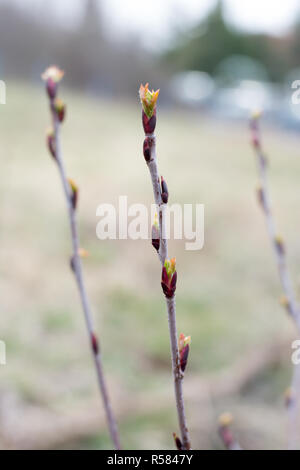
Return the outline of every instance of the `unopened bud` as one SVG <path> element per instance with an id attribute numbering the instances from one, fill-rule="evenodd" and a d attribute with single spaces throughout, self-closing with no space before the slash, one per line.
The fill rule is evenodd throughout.
<path id="1" fill-rule="evenodd" d="M 285 249 L 283 240 L 281 236 L 276 236 L 274 241 L 276 249 L 279 255 L 284 255 L 285 253 Z"/>
<path id="2" fill-rule="evenodd" d="M 174 431 L 173 436 L 174 440 L 177 450 L 182 450 L 183 448 L 182 443 L 180 439 Z"/>
<path id="3" fill-rule="evenodd" d="M 91 343 L 93 351 L 96 355 L 98 354 L 99 350 L 99 345 L 98 340 L 95 334 L 93 332 L 91 335 Z"/>
<path id="4" fill-rule="evenodd" d="M 69 186 L 70 184 L 71 194 L 71 200 L 73 209 L 75 210 L 77 206 L 78 198 L 78 188 L 76 184 L 73 180 L 69 178 L 68 180 Z"/>
<path id="5" fill-rule="evenodd" d="M 171 260 L 167 259 L 165 261 L 164 265 L 162 269 L 162 276 L 161 285 L 166 298 L 170 298 L 174 297 L 176 289 L 177 279 L 176 264 L 176 260 L 177 259 L 173 258 Z"/>
<path id="6" fill-rule="evenodd" d="M 157 213 L 155 213 L 154 219 L 152 227 L 152 235 L 151 233 L 152 239 L 152 246 L 156 249 L 154 250 L 159 251 L 160 245 L 160 233 L 159 229 L 158 218 Z"/>
<path id="7" fill-rule="evenodd" d="M 53 129 L 49 129 L 47 132 L 46 139 L 48 149 L 53 158 L 56 159 L 55 141 L 55 137 Z"/>
<path id="8" fill-rule="evenodd" d="M 62 100 L 57 98 L 54 103 L 54 108 L 57 116 L 60 123 L 62 123 L 65 117 L 66 111 L 66 107 L 63 101 Z"/>
<path id="9" fill-rule="evenodd" d="M 167 184 L 165 180 L 164 180 L 162 176 L 161 177 L 161 195 L 163 203 L 166 204 L 168 203 L 168 198 L 169 196 Z"/>
<path id="10" fill-rule="evenodd" d="M 184 334 L 180 334 L 178 343 L 179 353 L 180 367 L 183 373 L 185 371 L 188 359 L 190 346 L 191 341 L 191 337 L 189 336 L 186 337 Z"/>
<path id="11" fill-rule="evenodd" d="M 153 134 L 155 130 L 156 124 L 156 109 L 150 119 L 143 110 L 142 113 L 142 121 L 145 134 Z"/>

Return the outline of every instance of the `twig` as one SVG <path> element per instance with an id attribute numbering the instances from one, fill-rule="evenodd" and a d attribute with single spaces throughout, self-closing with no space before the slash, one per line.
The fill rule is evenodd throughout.
<path id="1" fill-rule="evenodd" d="M 55 67 L 51 67 L 43 74 L 43 78 L 46 82 L 47 90 L 50 102 L 50 106 L 53 123 L 53 134 L 48 134 L 48 145 L 51 152 L 57 163 L 67 203 L 71 234 L 73 253 L 71 260 L 71 267 L 74 273 L 78 288 L 87 328 L 89 336 L 97 375 L 98 383 L 104 406 L 105 411 L 110 434 L 115 448 L 120 450 L 120 442 L 116 423 L 108 394 L 107 387 L 103 372 L 102 359 L 98 340 L 94 330 L 91 309 L 89 303 L 83 278 L 81 261 L 80 256 L 80 249 L 78 232 L 76 220 L 76 209 L 78 193 L 78 189 L 73 181 L 67 179 L 63 161 L 61 146 L 60 131 L 61 123 L 64 117 L 65 109 L 64 104 L 56 99 L 57 85 L 64 74 Z"/>
<path id="2" fill-rule="evenodd" d="M 252 145 L 255 152 L 260 180 L 260 185 L 258 189 L 258 199 L 265 215 L 268 233 L 273 247 L 279 273 L 279 275 L 284 295 L 281 300 L 281 302 L 295 322 L 299 333 L 300 333 L 300 310 L 294 292 L 293 286 L 287 266 L 285 245 L 282 239 L 277 233 L 272 211 L 268 186 L 267 171 L 267 160 L 262 150 L 258 121 L 261 113 L 257 113 L 252 116 L 250 124 L 252 135 Z M 288 412 L 289 416 L 289 448 L 294 449 L 296 442 L 298 409 L 299 405 L 300 373 L 299 366 L 294 365 L 293 372 L 291 390 L 293 398 L 287 401 Z"/>
<path id="3" fill-rule="evenodd" d="M 158 254 L 162 268 L 162 286 L 166 301 L 168 317 L 172 362 L 172 366 L 174 381 L 175 396 L 181 439 L 176 437 L 175 441 L 178 448 L 178 442 L 182 445 L 182 449 L 190 449 L 191 447 L 185 412 L 182 385 L 183 375 L 184 370 L 182 366 L 182 358 L 186 354 L 186 361 L 189 350 L 190 337 L 185 338 L 183 334 L 181 349 L 178 344 L 176 321 L 176 312 L 175 295 L 177 276 L 175 265 L 175 258 L 168 260 L 168 243 L 166 233 L 166 221 L 165 212 L 168 201 L 168 190 L 167 185 L 164 179 L 159 177 L 157 162 L 156 147 L 156 138 L 154 134 L 156 123 L 156 102 L 159 94 L 159 90 L 150 92 L 146 83 L 145 87 L 141 84 L 140 91 L 140 96 L 143 109 L 142 112 L 142 119 L 145 135 L 143 150 L 144 155 L 150 174 L 152 183 L 154 198 L 157 207 L 158 215 L 158 222 L 155 221 L 152 231 L 152 243 Z"/>

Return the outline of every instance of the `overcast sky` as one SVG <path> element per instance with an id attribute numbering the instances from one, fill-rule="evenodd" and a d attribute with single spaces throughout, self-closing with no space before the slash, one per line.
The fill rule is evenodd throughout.
<path id="1" fill-rule="evenodd" d="M 170 37 L 170 33 L 174 27 L 183 28 L 188 25 L 196 23 L 215 4 L 215 0 L 151 0 L 147 1 L 139 0 L 98 0 L 103 10 L 107 24 L 112 34 L 125 33 L 129 31 L 140 34 L 145 30 L 144 37 L 146 41 L 152 38 L 155 42 Z M 226 17 L 234 24 L 249 31 L 263 31 L 275 34 L 281 34 L 287 31 L 299 13 L 300 0 L 224 0 L 226 11 Z M 80 19 L 85 0 L 54 0 L 50 2 L 46 0 L 9 0 L 19 4 L 21 8 L 29 9 L 39 16 L 44 10 L 46 6 L 57 13 L 64 22 L 71 25 Z M 0 4 L 9 1 L 7 0 L 0 0 Z"/>

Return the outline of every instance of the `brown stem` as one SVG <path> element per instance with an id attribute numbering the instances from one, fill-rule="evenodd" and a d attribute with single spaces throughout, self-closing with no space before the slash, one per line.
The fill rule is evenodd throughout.
<path id="1" fill-rule="evenodd" d="M 162 200 L 160 182 L 157 163 L 156 146 L 156 138 L 154 134 L 146 135 L 150 140 L 151 158 L 147 163 L 149 170 L 151 178 L 152 184 L 155 203 L 157 207 L 159 224 L 160 242 L 160 246 L 158 254 L 162 265 L 163 266 L 166 258 L 168 257 L 168 244 L 166 236 L 166 226 L 165 222 L 164 211 L 165 205 Z"/>
<path id="2" fill-rule="evenodd" d="M 60 124 L 54 106 L 53 100 L 51 103 L 51 109 L 53 122 L 55 143 L 55 155 L 67 203 L 70 224 L 73 253 L 73 267 L 76 280 L 89 336 L 97 375 L 98 383 L 103 402 L 110 434 L 110 435 L 116 449 L 120 449 L 120 442 L 115 418 L 112 409 L 103 372 L 102 358 L 97 339 L 94 330 L 91 310 L 83 278 L 81 260 L 79 254 L 79 239 L 76 218 L 76 212 L 72 203 L 70 186 L 66 176 L 62 155 L 60 137 Z"/>
<path id="3" fill-rule="evenodd" d="M 176 309 L 175 296 L 169 299 L 166 299 L 170 337 L 172 364 L 174 383 L 175 394 L 177 411 L 179 424 L 183 446 L 184 450 L 189 450 L 191 446 L 188 428 L 187 425 L 183 396 L 182 383 L 184 375 L 183 374 L 180 367 L 180 363 L 178 347 L 178 339 L 176 323 Z"/>
<path id="4" fill-rule="evenodd" d="M 166 298 L 169 328 L 172 360 L 172 366 L 174 381 L 175 397 L 179 424 L 182 442 L 185 450 L 187 450 L 191 448 L 189 433 L 187 426 L 184 403 L 182 385 L 183 375 L 180 369 L 178 346 L 178 342 L 176 322 L 176 312 L 175 297 L 169 299 Z M 151 177 L 154 197 L 158 212 L 160 239 L 160 246 L 158 254 L 162 266 L 164 266 L 165 259 L 168 257 L 168 242 L 166 234 L 166 227 L 165 212 L 166 204 L 163 203 L 161 193 L 161 189 L 157 164 L 156 147 L 156 137 L 152 134 L 145 135 L 150 139 L 150 158 L 147 163 Z"/>

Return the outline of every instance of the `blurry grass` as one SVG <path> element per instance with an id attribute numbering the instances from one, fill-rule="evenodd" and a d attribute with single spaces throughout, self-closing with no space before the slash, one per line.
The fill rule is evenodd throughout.
<path id="1" fill-rule="evenodd" d="M 55 334 L 63 331 L 67 331 L 71 332 L 73 325 L 73 318 L 70 312 L 57 312 L 47 311 L 44 316 L 43 324 L 44 328 L 47 332 Z"/>
<path id="2" fill-rule="evenodd" d="M 205 203 L 205 248 L 200 252 L 186 252 L 184 242 L 170 241 L 170 255 L 176 255 L 178 263 L 178 329 L 192 336 L 192 348 L 187 374 L 200 374 L 219 370 L 231 364 L 249 350 L 293 330 L 277 302 L 281 292 L 263 218 L 256 204 L 255 193 L 256 173 L 246 123 L 224 124 L 204 119 L 192 113 L 161 109 L 157 129 L 160 170 L 169 183 L 170 203 Z M 0 338 L 7 342 L 8 366 L 1 368 L 1 382 L 15 389 L 25 397 L 35 397 L 57 409 L 91 399 L 97 392 L 85 329 L 72 274 L 69 268 L 70 247 L 69 230 L 62 190 L 55 166 L 45 147 L 44 131 L 49 122 L 48 108 L 42 87 L 36 89 L 11 82 L 8 86 L 8 104 L 0 110 L 1 145 L 0 206 L 1 213 L 0 254 L 1 309 Z M 84 268 L 97 326 L 101 339 L 106 369 L 111 385 L 121 392 L 140 395 L 152 389 L 158 397 L 160 391 L 172 390 L 167 320 L 160 285 L 160 271 L 155 254 L 147 241 L 99 241 L 96 237 L 96 208 L 102 202 L 117 203 L 119 195 L 128 195 L 128 203 L 153 203 L 148 172 L 140 152 L 143 139 L 138 101 L 120 103 L 90 98 L 72 93 L 62 88 L 61 93 L 68 105 L 67 121 L 63 129 L 63 149 L 68 173 L 80 186 L 79 217 L 82 246 L 89 251 L 90 257 L 84 261 Z M 300 195 L 297 177 L 299 170 L 298 142 L 294 136 L 264 128 L 264 140 L 271 162 L 270 173 L 272 193 L 280 230 L 287 242 L 292 271 L 298 283 L 300 255 L 296 214 Z M 175 408 L 159 415 L 133 416 L 121 424 L 128 447 L 141 447 L 173 445 L 170 436 L 176 423 Z M 81 446 L 108 446 L 103 435 Z M 249 395 L 259 402 L 264 401 L 254 386 Z M 193 426 L 201 445 L 201 429 Z M 202 410 L 191 409 L 191 413 L 200 417 Z M 270 381 L 270 390 L 280 384 Z M 246 394 L 244 398 L 246 405 L 251 398 Z"/>

